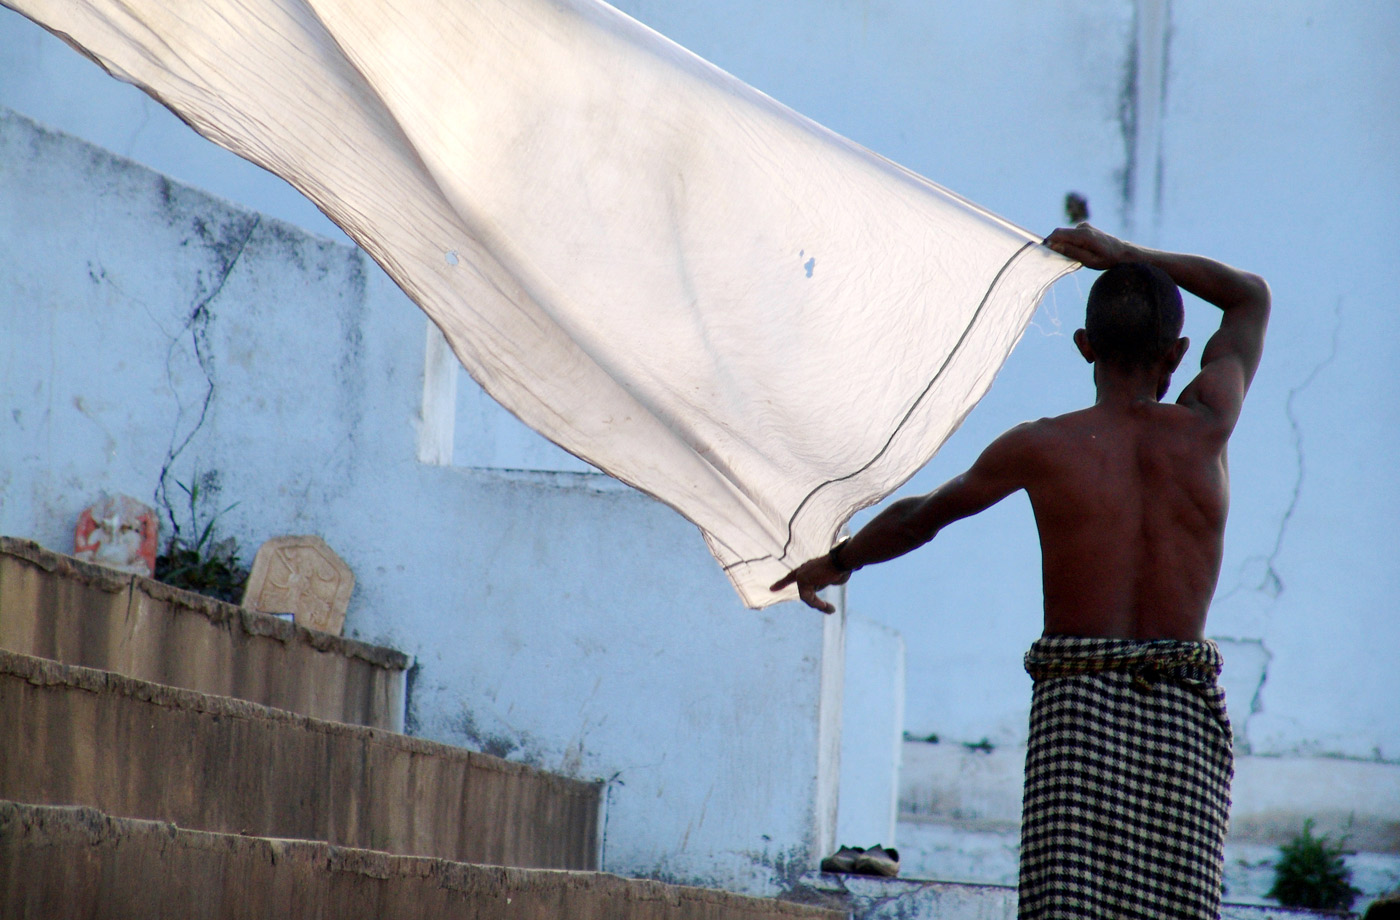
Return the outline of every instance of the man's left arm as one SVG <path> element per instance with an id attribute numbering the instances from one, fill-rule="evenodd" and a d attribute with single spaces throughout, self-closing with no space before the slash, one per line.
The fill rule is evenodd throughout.
<path id="1" fill-rule="evenodd" d="M 1033 452 L 1034 422 L 1012 428 L 987 447 L 971 468 L 926 495 L 901 499 L 889 505 L 851 538 L 828 553 L 805 562 L 771 587 L 775 592 L 795 583 L 801 599 L 815 609 L 831 614 L 836 608 L 817 596 L 816 592 L 831 585 L 845 583 L 854 570 L 901 556 L 929 542 L 948 524 L 983 511 L 1024 486 Z"/>

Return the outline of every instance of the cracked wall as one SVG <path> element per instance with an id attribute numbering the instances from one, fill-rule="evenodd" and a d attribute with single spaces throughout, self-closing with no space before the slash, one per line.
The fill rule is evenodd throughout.
<path id="1" fill-rule="evenodd" d="M 1400 267 L 1381 250 L 1400 228 L 1400 218 L 1388 203 L 1400 195 L 1400 177 L 1379 153 L 1380 138 L 1400 138 L 1400 119 L 1386 101 L 1400 86 L 1400 67 L 1385 49 L 1400 33 L 1400 10 L 1377 17 L 1316 2 L 1282 4 L 1263 23 L 1242 11 L 1174 2 L 1171 89 L 1164 119 L 1164 229 L 1266 276 L 1274 290 L 1274 309 L 1264 360 L 1231 446 L 1232 507 L 1225 562 L 1210 625 L 1212 633 L 1254 646 L 1236 653 L 1250 662 L 1233 675 L 1241 687 L 1230 702 L 1250 751 L 1263 756 L 1318 755 L 1400 763 L 1400 673 L 1384 661 L 1400 641 L 1394 609 L 1400 583 L 1400 542 L 1393 524 L 1400 488 L 1389 461 L 1400 411 L 1382 392 L 1400 354 L 1400 324 L 1389 307 Z M 1250 41 L 1236 42 L 1237 29 L 1250 29 Z"/>
<path id="2" fill-rule="evenodd" d="M 93 496 L 102 491 L 129 493 L 163 510 L 162 538 L 192 529 L 183 488 L 201 483 L 209 501 L 200 511 L 212 514 L 216 500 L 240 505 L 219 520 L 230 532 L 248 532 L 264 488 L 231 462 L 226 443 L 256 444 L 263 422 L 248 420 L 247 409 L 271 408 L 274 427 L 286 427 L 283 457 L 320 449 L 328 460 L 276 488 L 302 493 L 303 509 L 335 493 L 343 469 L 326 476 L 340 441 L 353 438 L 364 386 L 359 373 L 359 343 L 365 288 L 361 258 L 340 247 L 287 230 L 252 213 L 211 204 L 210 198 L 113 156 L 6 116 L 2 142 L 10 191 L 1 233 L 6 235 L 5 389 L 13 406 L 10 445 L 23 451 L 6 466 L 27 471 L 23 481 L 11 480 L 0 497 L 7 520 L 46 522 L 38 536 L 47 546 L 70 548 L 74 495 Z M 299 401 L 294 388 L 277 395 L 274 406 L 249 406 L 242 385 L 262 361 L 294 364 L 321 358 L 338 369 L 336 427 Z M 317 300 L 342 328 L 327 344 L 287 317 L 289 306 Z M 137 228 L 111 234 L 101 222 L 124 219 Z M 24 183 L 50 194 L 15 194 Z M 322 282 L 314 291 L 302 282 L 307 274 Z M 158 258 L 162 271 L 148 268 Z"/>
<path id="3" fill-rule="evenodd" d="M 1016 163 L 1004 161 L 998 144 L 1010 94 L 993 95 L 980 72 L 946 87 L 984 134 L 968 140 L 980 163 L 936 164 L 929 174 L 1030 227 L 1047 229 L 1064 218 L 1035 204 L 1035 190 L 998 205 L 1000 182 L 1015 191 L 1026 176 L 1087 194 L 1095 223 L 1158 245 L 1213 255 L 1264 275 L 1274 288 L 1275 306 L 1265 357 L 1231 446 L 1232 504 L 1220 585 L 1207 630 L 1227 647 L 1225 682 L 1243 751 L 1263 756 L 1314 756 L 1400 763 L 1400 672 L 1388 662 L 1400 639 L 1400 622 L 1391 614 L 1400 585 L 1400 537 L 1389 523 L 1400 506 L 1400 487 L 1391 462 L 1399 412 L 1387 393 L 1400 350 L 1392 292 L 1400 279 L 1389 241 L 1397 237 L 1400 181 L 1387 145 L 1398 139 L 1400 120 L 1386 103 L 1400 88 L 1400 70 L 1385 41 L 1400 39 L 1400 12 L 1381 16 L 1298 0 L 1275 5 L 1268 16 L 1184 0 L 1129 0 L 1058 11 L 1039 41 L 1014 45 L 1041 69 L 1022 89 L 1043 111 L 1016 111 Z M 1028 685 L 1019 655 L 1039 631 L 1039 556 L 1029 504 L 1015 496 L 975 520 L 958 523 L 913 557 L 860 573 L 849 588 L 852 611 L 899 628 L 909 645 L 908 729 L 913 736 L 1011 744 L 1023 742 Z M 1092 401 L 1090 376 L 1069 342 L 1093 275 L 1080 272 L 1053 290 L 988 395 L 905 494 L 926 491 L 965 468 L 996 434 L 1028 418 L 1071 410 Z M 1194 341 L 1172 395 L 1185 383 L 1220 316 L 1215 309 L 1188 298 L 1186 334 Z M 1063 150 L 1076 150 L 1078 163 L 1043 167 Z M 924 139 L 941 153 L 949 146 L 931 135 L 949 130 L 940 122 Z M 1004 40 L 1022 27 L 1015 20 L 997 19 Z M 977 57 L 1003 64 L 1008 51 Z"/>
<path id="4" fill-rule="evenodd" d="M 1281 559 L 1290 526 L 1304 496 L 1308 467 L 1303 418 L 1298 414 L 1297 401 L 1337 358 L 1343 303 L 1337 301 L 1326 353 L 1298 382 L 1288 388 L 1283 401 L 1283 413 L 1287 423 L 1292 450 L 1293 480 L 1267 552 L 1244 557 L 1235 572 L 1223 571 L 1214 606 L 1218 614 L 1212 632 L 1232 666 L 1227 694 L 1233 702 L 1232 715 L 1239 749 L 1247 754 L 1256 752 L 1250 729 L 1255 717 L 1265 712 L 1265 695 L 1272 655 L 1267 646 L 1268 625 L 1287 587 L 1281 568 Z M 1227 635 L 1218 623 L 1222 620 L 1233 620 L 1253 635 L 1249 639 Z M 1260 748 L 1260 753 L 1281 753 L 1266 744 Z M 1241 608 L 1248 610 L 1247 616 L 1240 617 Z"/>
<path id="5" fill-rule="evenodd" d="M 1073 4 L 834 3 L 621 0 L 626 11 L 809 116 L 1030 228 L 1047 231 L 1061 220 L 1065 191 L 1085 193 L 1095 221 L 1115 232 L 1145 232 L 1154 243 L 1213 254 L 1265 275 L 1277 301 L 1265 359 L 1231 447 L 1233 506 L 1212 633 L 1227 643 L 1226 687 L 1250 749 L 1262 756 L 1318 755 L 1395 763 L 1400 757 L 1400 672 L 1391 662 L 1400 639 L 1394 599 L 1400 592 L 1397 478 L 1392 470 L 1400 402 L 1389 396 L 1400 340 L 1393 294 L 1400 282 L 1392 241 L 1400 236 L 1400 174 L 1393 168 L 1400 130 L 1392 100 L 1400 97 L 1400 9 L 1282 0 L 1261 9 L 1179 0 L 1154 4 L 1166 14 L 1155 32 L 1137 0 L 1082 0 Z M 1028 505 L 1013 498 L 976 522 L 964 522 L 911 559 L 860 573 L 850 590 L 853 610 L 903 632 L 908 646 L 908 729 L 916 735 L 1011 744 L 1023 736 L 1028 684 L 1018 660 L 1039 629 L 1038 552 Z M 1093 397 L 1088 375 L 1069 343 L 1090 279 L 1081 272 L 1052 291 L 991 392 L 908 491 L 925 491 L 964 468 L 995 434 L 1027 418 L 1078 408 Z M 144 107 L 117 101 L 115 83 L 97 74 L 87 83 L 44 56 L 0 73 L 0 94 L 51 102 L 52 118 L 113 132 L 118 150 L 146 120 Z M 132 149 L 147 160 L 179 153 L 170 167 L 237 197 L 324 229 L 324 221 L 289 192 L 255 185 L 232 159 L 150 118 Z M 503 415 L 469 421 L 488 430 L 492 464 L 528 454 L 528 465 L 550 465 L 549 450 Z M 1148 144 L 1137 108 L 1141 50 L 1156 34 L 1162 54 L 1158 128 Z M 1188 369 L 1214 326 L 1212 309 L 1190 303 Z M 108 437 L 89 419 L 82 449 L 102 453 Z M 72 97 L 101 99 L 103 112 L 83 116 Z M 27 427 L 55 405 L 14 409 Z M 60 473 L 33 501 L 51 501 L 63 488 Z M 1270 597 L 1270 570 L 1283 590 Z M 125 104 L 125 121 L 106 123 Z"/>
<path id="6" fill-rule="evenodd" d="M 605 869 L 764 893 L 777 893 L 830 846 L 835 808 L 831 724 L 838 711 L 841 619 L 744 611 L 691 525 L 648 497 L 598 475 L 467 470 L 418 462 L 416 437 L 424 386 L 426 320 L 360 252 L 235 207 L 0 108 L 0 387 L 13 411 L 0 419 L 0 531 L 69 549 L 76 513 L 103 488 L 145 498 L 195 483 L 216 494 L 220 534 L 235 537 L 248 555 L 267 537 L 288 533 L 320 533 L 357 573 L 346 632 L 414 655 L 406 722 L 416 734 L 578 777 L 609 779 Z"/>

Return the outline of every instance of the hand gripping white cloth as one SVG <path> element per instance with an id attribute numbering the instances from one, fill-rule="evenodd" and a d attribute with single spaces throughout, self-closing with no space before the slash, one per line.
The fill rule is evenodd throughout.
<path id="1" fill-rule="evenodd" d="M 672 507 L 697 525 L 746 604 L 757 607 L 794 596 L 767 590 L 789 568 L 828 549 L 849 515 L 887 495 L 917 471 L 983 395 L 1050 283 L 1076 265 L 1038 244 L 1038 238 L 802 117 L 597 0 L 3 0 L 164 104 L 209 139 L 289 180 L 360 244 L 437 324 L 466 369 L 500 403 L 553 442 Z"/>

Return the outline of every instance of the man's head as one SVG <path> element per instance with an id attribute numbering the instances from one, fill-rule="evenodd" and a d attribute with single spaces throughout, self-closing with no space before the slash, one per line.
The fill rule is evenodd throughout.
<path id="1" fill-rule="evenodd" d="M 1095 360 L 1125 371 L 1151 369 L 1164 360 L 1169 361 L 1173 371 L 1181 356 L 1172 354 L 1177 350 L 1184 317 L 1182 301 L 1178 287 L 1164 271 L 1145 263 L 1125 263 L 1105 271 L 1095 282 L 1088 297 L 1084 332 Z"/>

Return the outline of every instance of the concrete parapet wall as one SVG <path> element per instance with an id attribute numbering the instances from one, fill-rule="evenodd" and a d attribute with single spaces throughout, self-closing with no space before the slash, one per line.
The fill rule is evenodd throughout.
<path id="1" fill-rule="evenodd" d="M 303 628 L 274 617 L 51 552 L 27 540 L 0 537 L 0 648 L 77 665 L 115 671 L 143 680 L 241 699 L 318 718 L 397 731 L 402 729 L 406 656 L 396 651 Z"/>
<path id="2" fill-rule="evenodd" d="M 453 918 L 535 920 L 837 920 L 845 915 L 798 905 L 594 873 L 487 867 L 334 847 L 322 843 L 203 833 L 155 822 L 114 818 L 88 808 L 39 807 L 0 801 L 0 914 L 8 918 L 88 917 L 94 920 L 186 916 L 220 920 L 275 917 L 393 920 Z"/>
<path id="3" fill-rule="evenodd" d="M 600 786 L 555 776 L 489 756 L 369 728 L 317 720 L 246 702 L 138 681 L 115 674 L 0 651 L 0 798 L 34 803 L 87 805 L 115 815 L 162 820 L 213 832 L 311 839 L 396 853 L 519 867 L 596 869 Z"/>
<path id="4" fill-rule="evenodd" d="M 846 912 L 855 920 L 1014 920 L 1017 916 L 1017 890 L 1012 886 L 971 884 L 911 879 L 886 879 L 820 874 L 811 874 L 803 878 L 795 893 L 815 903 Z M 1236 904 L 1221 904 L 1220 920 L 1317 920 L 1355 916 L 1336 912 Z"/>
<path id="5" fill-rule="evenodd" d="M 1228 844 L 1279 846 L 1299 834 L 1305 820 L 1312 819 L 1318 832 L 1346 838 L 1349 849 L 1400 856 L 1400 765 L 1333 758 L 1272 758 L 1236 754 Z M 932 744 L 908 741 L 904 746 L 899 806 L 901 822 L 935 824 L 973 832 L 1013 832 L 1019 830 L 1026 750 L 1024 746 L 985 748 L 954 743 Z"/>
<path id="6" fill-rule="evenodd" d="M 1228 897 L 1235 902 L 1266 903 L 1281 845 L 1293 839 L 1311 818 L 1316 832 L 1347 841 L 1347 863 L 1364 902 L 1400 885 L 1400 765 L 1333 758 L 1272 758 L 1237 754 L 1223 876 Z M 904 870 L 911 876 L 997 884 L 1016 883 L 1025 747 L 908 742 L 904 747 L 898 832 Z"/>

